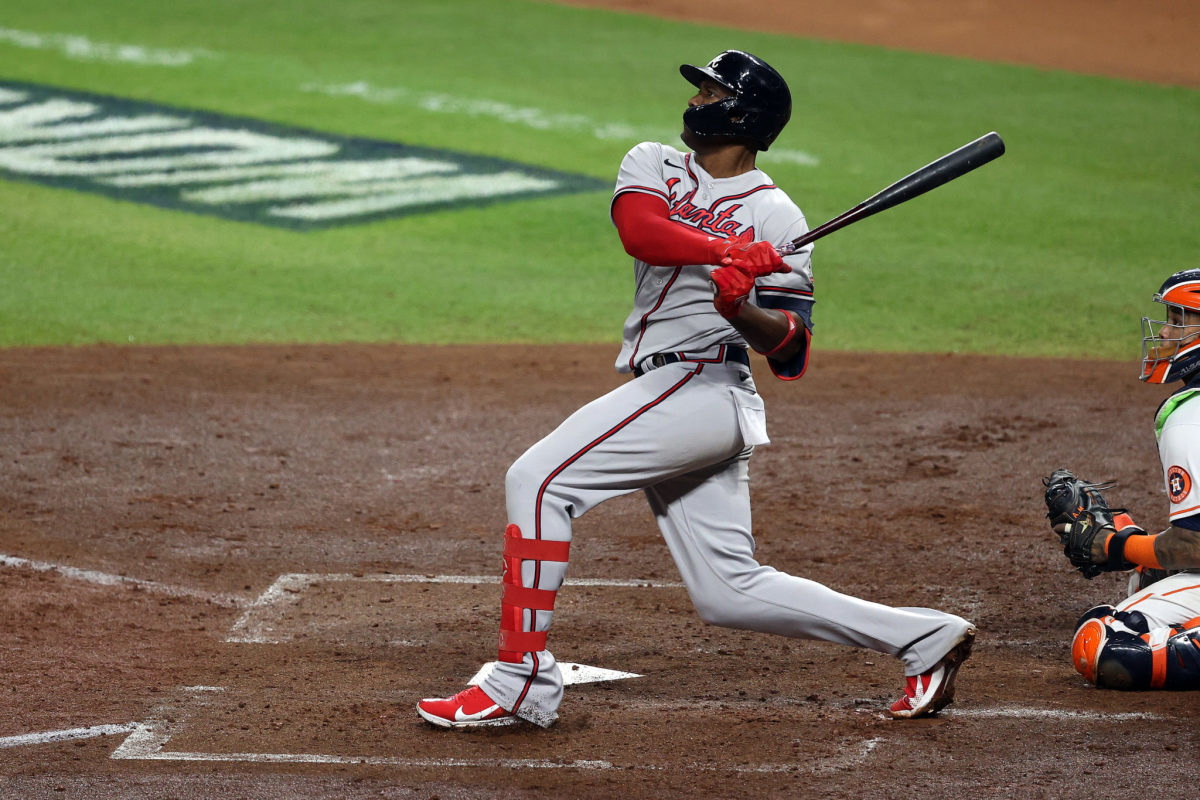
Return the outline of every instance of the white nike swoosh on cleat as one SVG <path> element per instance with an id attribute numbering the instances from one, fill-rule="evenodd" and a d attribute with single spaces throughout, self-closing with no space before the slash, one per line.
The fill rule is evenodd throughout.
<path id="1" fill-rule="evenodd" d="M 498 704 L 496 704 L 479 712 L 472 714 L 464 714 L 462 705 L 455 710 L 454 718 L 456 722 L 473 721 L 479 721 L 500 708 Z"/>

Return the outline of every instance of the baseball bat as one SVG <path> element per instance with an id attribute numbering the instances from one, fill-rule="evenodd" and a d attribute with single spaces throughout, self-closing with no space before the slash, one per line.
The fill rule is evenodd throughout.
<path id="1" fill-rule="evenodd" d="M 837 230 L 914 198 L 965 174 L 995 159 L 1005 152 L 1004 142 L 996 132 L 991 132 L 947 154 L 894 183 L 850 209 L 779 248 L 779 253 L 785 256 Z"/>

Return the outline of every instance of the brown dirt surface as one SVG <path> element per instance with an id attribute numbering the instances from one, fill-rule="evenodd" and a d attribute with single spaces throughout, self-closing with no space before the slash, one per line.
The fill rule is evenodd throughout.
<path id="1" fill-rule="evenodd" d="M 1003 3 L 996 0 L 865 0 L 836 4 L 812 0 L 622 0 L 560 0 L 568 4 L 656 14 L 669 18 L 750 30 L 880 46 L 1189 87 L 1200 87 L 1200 4 L 1190 0 L 1009 0 Z"/>
<path id="2" fill-rule="evenodd" d="M 959 700 L 938 718 L 902 723 L 880 716 L 903 682 L 898 662 L 865 651 L 710 628 L 696 618 L 643 500 L 631 496 L 605 504 L 577 522 L 571 578 L 629 580 L 638 586 L 568 586 L 562 593 L 552 644 L 561 660 L 638 673 L 639 679 L 569 686 L 560 724 L 547 731 L 517 727 L 469 734 L 434 732 L 412 713 L 418 697 L 455 690 L 493 655 L 499 592 L 494 581 L 448 583 L 431 576 L 496 576 L 504 522 L 502 477 L 512 459 L 577 407 L 617 384 L 611 347 L 325 347 L 14 349 L 0 352 L 0 674 L 0 798 L 358 798 L 623 797 L 1128 798 L 1151 786 L 1162 796 L 1191 796 L 1162 777 L 1183 774 L 1200 759 L 1195 733 L 1200 708 L 1174 694 L 1096 692 L 1070 669 L 1067 640 L 1081 611 L 1124 594 L 1116 575 L 1085 582 L 1070 571 L 1044 523 L 1039 477 L 1061 464 L 1122 483 L 1118 496 L 1149 528 L 1166 521 L 1149 415 L 1162 394 L 1133 380 L 1133 364 L 818 351 L 806 378 L 792 385 L 760 377 L 775 440 L 752 460 L 758 555 L 763 562 L 867 599 L 958 612 L 979 624 L 979 644 L 959 677 Z M 806 0 L 738 3 L 608 0 L 591 4 L 754 28 L 1198 87 L 1200 7 L 1188 1 L 1011 3 L 877 0 L 831 7 Z M 108 734 L 31 744 L 10 737 L 111 725 Z"/>
<path id="3" fill-rule="evenodd" d="M 1042 517 L 1040 476 L 1060 464 L 1122 482 L 1118 496 L 1152 527 L 1164 504 L 1149 419 L 1161 392 L 1136 382 L 1131 364 L 923 355 L 854 355 L 818 350 L 806 378 L 793 385 L 762 378 L 774 441 L 751 461 L 759 555 L 762 562 L 884 604 L 938 607 L 977 621 L 980 641 L 959 678 L 959 701 L 935 719 L 897 723 L 880 715 L 902 685 L 900 662 L 868 651 L 706 627 L 695 615 L 643 500 L 635 495 L 606 503 L 577 522 L 571 578 L 628 579 L 636 586 L 569 586 L 563 591 L 552 644 L 561 660 L 636 673 L 639 679 L 569 686 L 560 724 L 546 731 L 521 726 L 480 733 L 436 732 L 414 716 L 417 698 L 457 690 L 494 652 L 505 469 L 516 456 L 578 406 L 625 380 L 611 371 L 612 346 L 402 347 L 95 348 L 0 350 L 0 441 L 5 442 L 0 500 L 0 602 L 6 629 L 1 737 L 96 726 L 144 724 L 105 736 L 0 748 L 0 797 L 363 797 L 690 796 L 961 797 L 1070 797 L 1125 797 L 1197 762 L 1197 706 L 1170 694 L 1094 691 L 1070 669 L 1067 641 L 1082 610 L 1123 596 L 1117 575 L 1086 582 L 1070 571 Z M 490 576 L 486 583 L 446 583 L 426 576 Z"/>

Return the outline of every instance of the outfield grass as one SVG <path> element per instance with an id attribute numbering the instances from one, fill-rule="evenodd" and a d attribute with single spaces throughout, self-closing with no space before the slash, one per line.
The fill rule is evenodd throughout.
<path id="1" fill-rule="evenodd" d="M 1138 317 L 1154 308 L 1147 300 L 1165 274 L 1197 263 L 1200 236 L 1191 218 L 1200 207 L 1200 93 L 1191 90 L 700 26 L 542 3 L 473 0 L 289 2 L 66 0 L 0 10 L 0 77 L 249 117 L 323 131 L 494 156 L 611 181 L 623 152 L 643 137 L 673 142 L 690 88 L 674 69 L 732 46 L 758 52 L 788 77 L 795 99 L 793 121 L 762 165 L 819 224 L 926 162 L 992 129 L 1004 136 L 1009 153 L 975 173 L 817 243 L 816 346 L 826 348 L 1132 358 L 1138 349 Z M 304 233 L 194 215 L 17 181 L 0 181 L 0 346 L 98 342 L 176 343 L 318 341 L 487 342 L 616 341 L 632 294 L 632 270 L 607 219 L 608 191 L 515 202 Z M 16 44 L 3 31 L 83 35 L 90 41 L 204 52 L 186 67 L 151 66 L 74 57 L 55 40 Z M 319 90 L 350 83 L 373 88 L 368 97 Z M 504 116 L 486 101 L 527 113 Z M 605 124 L 624 126 L 617 134 L 595 135 Z"/>

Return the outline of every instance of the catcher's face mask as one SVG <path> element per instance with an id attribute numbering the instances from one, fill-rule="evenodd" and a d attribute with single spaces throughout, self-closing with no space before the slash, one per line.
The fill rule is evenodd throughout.
<path id="1" fill-rule="evenodd" d="M 1166 319 L 1160 320 L 1142 317 L 1142 367 L 1140 380 L 1152 383 L 1166 383 L 1190 378 L 1200 370 L 1200 269 L 1187 269 L 1171 275 L 1162 285 L 1153 300 L 1166 306 Z"/>
<path id="2" fill-rule="evenodd" d="M 1200 368 L 1200 311 L 1194 310 L 1167 303 L 1167 320 L 1155 320 L 1148 317 L 1142 317 L 1142 371 L 1139 379 L 1152 383 L 1165 383 L 1188 378 Z M 1165 302 L 1156 295 L 1156 301 Z"/>

